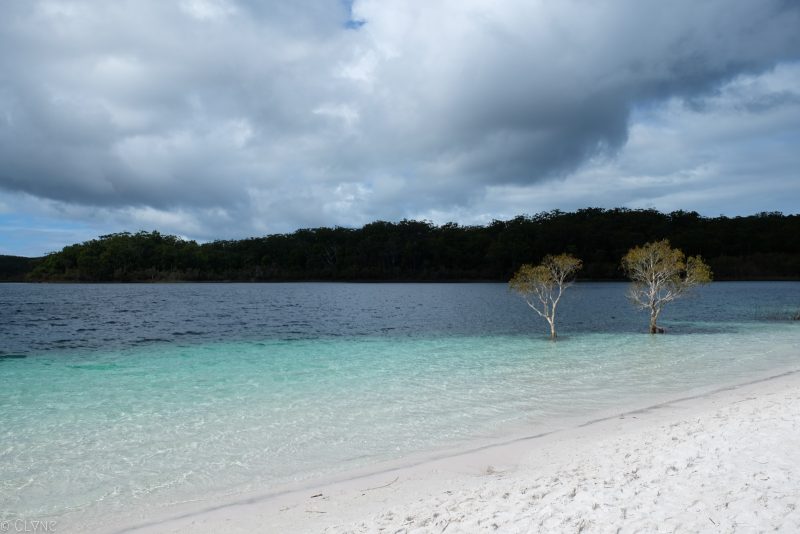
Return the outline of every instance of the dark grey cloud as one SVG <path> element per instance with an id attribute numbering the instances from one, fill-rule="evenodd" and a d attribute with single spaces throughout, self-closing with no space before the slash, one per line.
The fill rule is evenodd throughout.
<path id="1" fill-rule="evenodd" d="M 587 188 L 588 175 L 599 190 L 615 181 L 605 173 L 612 165 L 628 177 L 682 158 L 647 149 L 640 158 L 630 155 L 633 127 L 655 119 L 642 110 L 658 108 L 679 101 L 689 113 L 717 117 L 719 98 L 726 97 L 725 116 L 776 117 L 772 109 L 798 107 L 794 88 L 757 87 L 735 81 L 769 76 L 774 68 L 800 61 L 800 6 L 796 2 L 715 0 L 583 2 L 440 0 L 418 4 L 399 0 L 263 2 L 227 0 L 134 1 L 66 0 L 6 0 L 0 10 L 0 188 L 8 195 L 26 195 L 50 216 L 152 226 L 200 237 L 248 234 L 322 224 L 360 224 L 371 219 L 416 216 L 478 218 L 499 215 L 520 205 L 501 191 L 531 192 L 558 186 Z M 619 193 L 620 201 L 634 204 L 659 198 L 644 180 Z M 563 192 L 550 208 L 575 196 L 591 204 L 591 193 Z M 779 127 L 791 138 L 800 128 L 794 121 Z M 789 180 L 789 166 L 769 173 Z M 713 160 L 716 148 L 708 144 L 705 155 Z"/>
<path id="2" fill-rule="evenodd" d="M 602 206 L 653 207 L 664 210 L 691 209 L 707 215 L 730 215 L 776 210 L 796 214 L 800 195 L 800 153 L 793 148 L 800 143 L 800 94 L 800 63 L 793 63 L 763 74 L 741 76 L 725 84 L 712 94 L 689 103 L 679 98 L 672 98 L 657 105 L 639 109 L 632 114 L 628 142 L 612 157 L 594 157 L 562 182 L 552 181 L 528 185 L 491 186 L 478 204 L 478 213 L 499 214 L 505 218 L 521 212 L 533 212 L 550 209 L 555 205 L 564 209 L 576 209 L 587 205 Z M 769 106 L 751 106 L 751 102 L 769 102 Z"/>

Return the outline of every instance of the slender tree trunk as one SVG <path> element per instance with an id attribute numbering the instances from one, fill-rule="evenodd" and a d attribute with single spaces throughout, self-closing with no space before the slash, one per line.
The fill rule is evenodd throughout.
<path id="1" fill-rule="evenodd" d="M 555 340 L 557 337 L 554 320 L 550 319 L 548 319 L 548 321 L 550 325 L 550 336 L 551 340 Z"/>
<path id="2" fill-rule="evenodd" d="M 653 334 L 660 333 L 664 331 L 657 326 L 657 321 L 659 314 L 659 310 L 653 308 L 651 309 L 650 322 L 650 333 Z"/>

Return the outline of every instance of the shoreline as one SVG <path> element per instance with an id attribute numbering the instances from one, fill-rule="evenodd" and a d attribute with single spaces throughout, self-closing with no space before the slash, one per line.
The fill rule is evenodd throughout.
<path id="1" fill-rule="evenodd" d="M 391 527 L 392 531 L 409 527 L 405 518 L 426 516 L 427 524 L 413 527 L 425 531 L 433 526 L 442 514 L 425 504 L 439 499 L 446 503 L 457 499 L 454 494 L 470 500 L 498 486 L 523 485 L 540 479 L 555 466 L 574 468 L 575 458 L 563 458 L 565 450 L 578 450 L 585 458 L 605 458 L 604 447 L 621 435 L 628 436 L 634 445 L 643 441 L 642 433 L 669 424 L 686 425 L 688 416 L 702 418 L 741 402 L 758 402 L 781 391 L 794 391 L 794 407 L 800 407 L 800 370 L 796 368 L 743 383 L 724 385 L 710 391 L 689 393 L 678 398 L 657 402 L 646 407 L 604 415 L 580 422 L 576 419 L 567 425 L 555 426 L 530 435 L 516 435 L 465 450 L 444 452 L 425 458 L 383 463 L 325 480 L 309 481 L 301 486 L 267 493 L 253 494 L 199 509 L 173 507 L 169 515 L 143 520 L 137 524 L 115 525 L 107 532 L 176 532 L 197 528 L 235 532 L 253 532 L 268 528 L 282 531 L 335 532 L 370 531 Z M 800 431 L 784 437 L 800 448 Z M 470 521 L 470 513 L 449 520 L 466 524 Z M 793 463 L 795 475 L 800 475 L 800 457 Z M 793 424 L 800 427 L 800 417 L 795 411 Z M 520 515 L 520 509 L 509 515 L 509 522 Z M 709 432 L 716 430 L 703 427 L 698 432 Z M 543 464 L 542 458 L 555 459 Z M 481 528 L 478 523 L 469 528 Z"/>

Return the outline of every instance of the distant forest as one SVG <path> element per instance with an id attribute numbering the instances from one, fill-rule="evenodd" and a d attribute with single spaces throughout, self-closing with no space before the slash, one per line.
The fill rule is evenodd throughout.
<path id="1" fill-rule="evenodd" d="M 772 212 L 743 217 L 703 217 L 694 212 L 679 211 L 667 214 L 652 210 L 606 209 L 589 208 L 570 213 L 554 211 L 502 221 L 497 220 L 485 226 L 463 226 L 453 223 L 437 226 L 425 221 L 374 222 L 357 229 L 343 227 L 304 229 L 291 233 L 236 240 L 222 240 L 202 244 L 157 232 L 118 233 L 63 248 L 42 258 L 0 257 L 0 279 L 39 281 L 139 281 L 288 281 L 311 280 L 371 281 L 507 281 L 521 264 L 540 261 L 545 254 L 568 252 L 585 261 L 579 279 L 606 280 L 624 279 L 619 260 L 631 247 L 665 237 L 689 255 L 701 254 L 711 266 L 716 280 L 800 279 L 800 216 Z"/>

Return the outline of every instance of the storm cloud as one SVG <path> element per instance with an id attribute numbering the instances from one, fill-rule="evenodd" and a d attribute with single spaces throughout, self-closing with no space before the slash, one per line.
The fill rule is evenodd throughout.
<path id="1" fill-rule="evenodd" d="M 198 238 L 241 236 L 319 225 L 358 225 L 373 219 L 412 217 L 475 222 L 537 210 L 602 204 L 747 212 L 761 209 L 774 198 L 797 200 L 798 161 L 789 153 L 800 137 L 800 71 L 800 4 L 784 1 L 519 1 L 439 0 L 415 3 L 401 0 L 260 2 L 225 0 L 120 0 L 4 0 L 0 10 L 0 213 L 20 213 L 21 207 L 49 220 L 82 221 L 93 228 L 156 228 Z M 762 204 L 752 202 L 756 176 L 768 185 Z M 712 205 L 714 190 L 727 208 Z"/>

